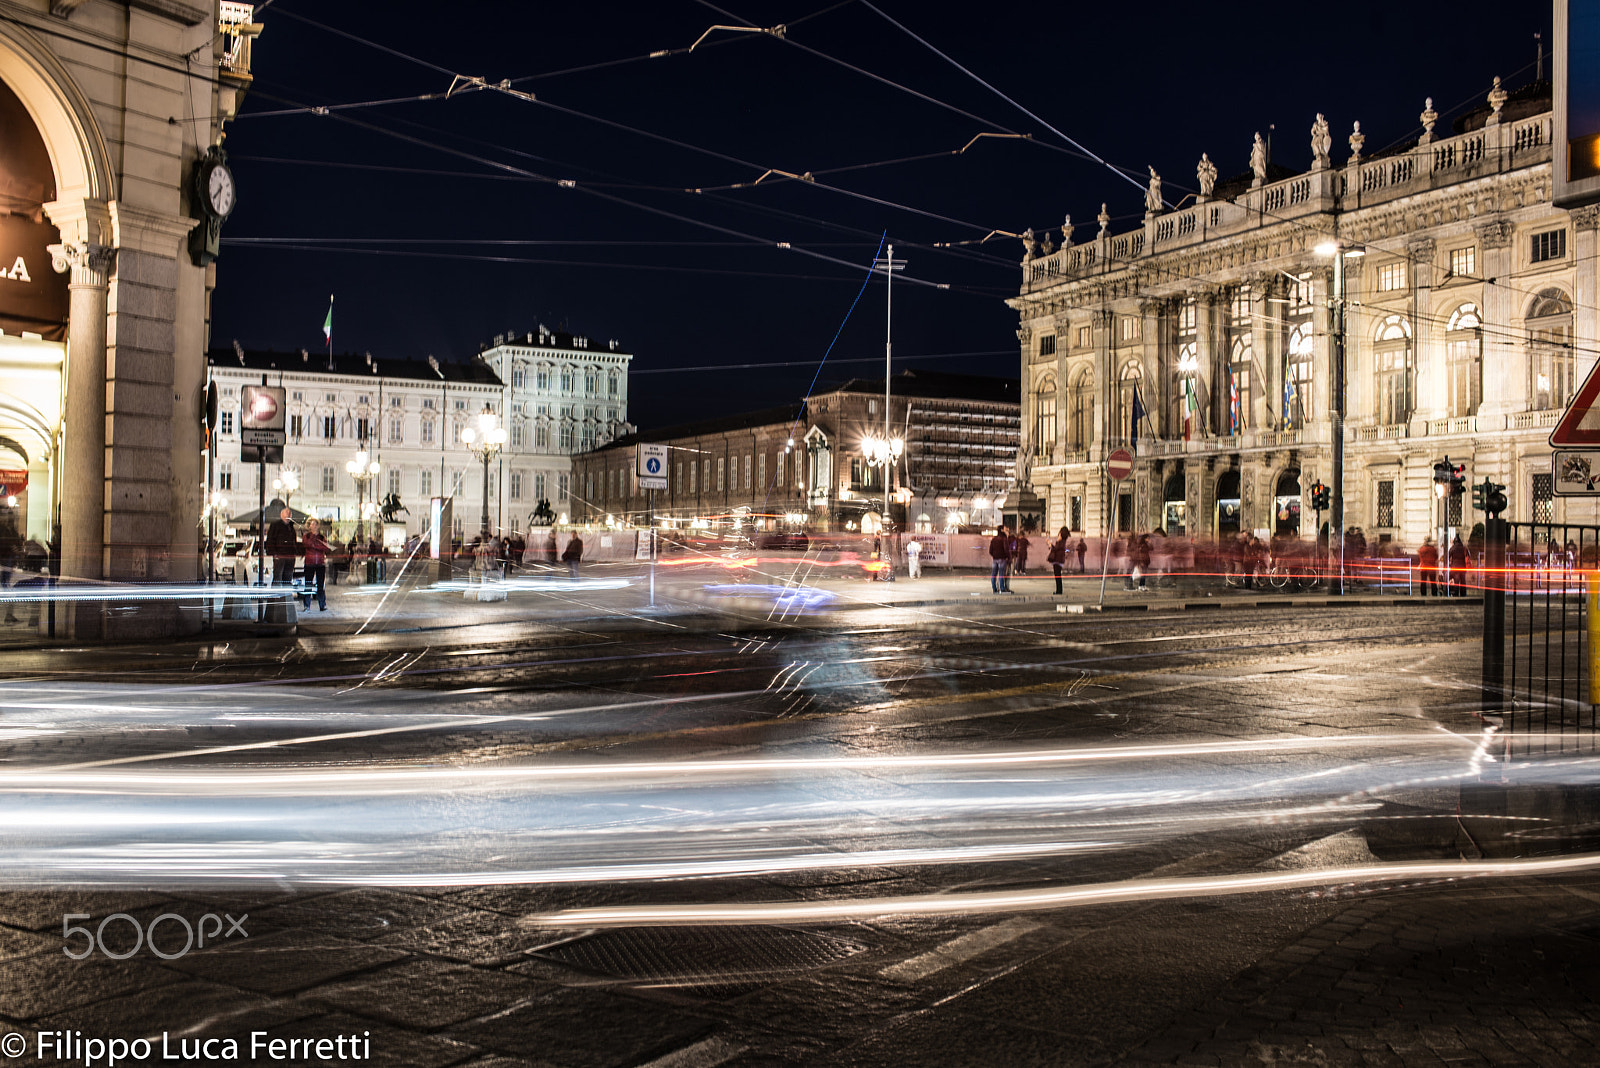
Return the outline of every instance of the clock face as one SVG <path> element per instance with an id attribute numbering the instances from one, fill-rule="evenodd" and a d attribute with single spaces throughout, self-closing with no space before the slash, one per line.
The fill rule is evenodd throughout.
<path id="1" fill-rule="evenodd" d="M 235 203 L 235 187 L 231 172 L 226 166 L 218 165 L 211 170 L 207 179 L 207 197 L 209 205 L 215 215 L 225 217 L 230 213 Z"/>

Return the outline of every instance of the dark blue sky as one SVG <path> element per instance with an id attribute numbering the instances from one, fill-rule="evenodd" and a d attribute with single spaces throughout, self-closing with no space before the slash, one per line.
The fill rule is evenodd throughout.
<path id="1" fill-rule="evenodd" d="M 885 230 L 917 280 L 950 284 L 948 291 L 896 282 L 896 356 L 995 352 L 920 363 L 941 370 L 1015 375 L 1015 317 L 1000 301 L 1017 286 L 1020 244 L 1002 238 L 955 253 L 926 246 L 1057 224 L 1070 211 L 1088 236 L 1102 199 L 1125 230 L 1142 213 L 1141 190 L 1090 161 L 862 4 L 809 0 L 692 0 L 577 4 L 274 1 L 263 9 L 248 114 L 446 92 L 455 73 L 510 80 L 534 102 L 491 91 L 316 114 L 240 117 L 226 141 L 241 192 L 226 229 L 214 303 L 213 344 L 318 350 L 329 293 L 337 293 L 335 347 L 378 354 L 466 359 L 495 334 L 545 324 L 620 343 L 636 355 L 630 416 L 644 427 L 783 402 L 801 394 L 856 294 L 865 267 Z M 1514 88 L 1533 78 L 1534 32 L 1549 34 L 1549 5 L 1483 2 L 1201 8 L 1191 4 L 942 3 L 876 0 L 883 11 L 1091 151 L 1137 172 L 1154 164 L 1172 201 L 1190 189 L 1199 153 L 1208 151 L 1225 177 L 1246 169 L 1251 135 L 1276 123 L 1274 162 L 1305 168 L 1314 113 L 1327 113 L 1341 162 L 1352 119 L 1361 120 L 1369 152 L 1416 135 L 1425 95 L 1448 119 L 1481 101 L 1496 73 Z M 882 358 L 883 291 L 875 282 L 844 329 L 833 359 Z M 658 50 L 687 48 L 713 23 L 789 24 L 787 38 L 719 31 L 693 53 L 641 59 Z M 767 180 L 755 188 L 713 189 L 757 178 L 766 167 L 816 175 L 818 183 Z M 952 156 L 979 131 L 1027 131 L 1037 143 L 992 139 Z M 658 374 L 666 368 L 794 362 L 808 365 Z M 601 124 L 596 117 L 736 159 L 730 160 Z M 872 363 L 840 363 L 824 381 L 874 372 Z M 934 98 L 968 117 L 873 79 L 863 71 Z M 820 174 L 925 153 L 935 158 Z M 329 30 L 340 30 L 413 58 L 388 53 Z"/>

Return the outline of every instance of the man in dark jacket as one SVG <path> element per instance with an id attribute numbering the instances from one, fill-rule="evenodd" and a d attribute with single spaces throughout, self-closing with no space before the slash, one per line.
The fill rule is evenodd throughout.
<path id="1" fill-rule="evenodd" d="M 1010 592 L 1009 581 L 1009 570 L 1011 554 L 1009 531 L 1003 525 L 989 544 L 989 553 L 992 562 L 991 571 L 991 585 L 994 593 Z"/>
<path id="2" fill-rule="evenodd" d="M 298 554 L 300 541 L 291 518 L 292 512 L 287 506 L 280 511 L 280 518 L 272 523 L 268 528 L 265 547 L 266 554 L 272 558 L 272 585 L 291 585 L 295 559 Z"/>
<path id="3" fill-rule="evenodd" d="M 580 536 L 575 530 L 562 554 L 562 558 L 567 564 L 570 578 L 576 580 L 579 576 L 579 567 L 583 550 L 583 544 Z"/>

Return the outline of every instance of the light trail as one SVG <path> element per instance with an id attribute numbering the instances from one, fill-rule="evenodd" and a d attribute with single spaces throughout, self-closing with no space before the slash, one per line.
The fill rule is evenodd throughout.
<path id="1" fill-rule="evenodd" d="M 665 925 L 730 925 L 837 922 L 895 916 L 938 916 L 1044 910 L 1169 899 L 1246 894 L 1324 887 L 1445 880 L 1456 881 L 1585 873 L 1600 870 L 1600 854 L 1589 853 L 1571 857 L 1498 861 L 1406 862 L 1297 871 L 1179 879 L 1140 879 L 1033 890 L 890 896 L 822 902 L 697 904 L 669 906 L 619 906 L 568 910 L 522 917 L 523 925 L 566 928 Z"/>

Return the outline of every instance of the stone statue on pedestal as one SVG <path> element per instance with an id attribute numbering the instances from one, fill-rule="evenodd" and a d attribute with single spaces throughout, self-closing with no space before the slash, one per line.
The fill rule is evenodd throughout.
<path id="1" fill-rule="evenodd" d="M 1031 228 L 1027 228 L 1021 236 L 1025 251 L 1024 262 L 1034 259 L 1038 254 L 1038 242 L 1034 232 Z"/>
<path id="2" fill-rule="evenodd" d="M 1313 170 L 1320 170 L 1328 167 L 1332 141 L 1327 121 L 1322 113 L 1318 113 L 1311 129 L 1311 147 L 1313 155 Z"/>
<path id="3" fill-rule="evenodd" d="M 1258 131 L 1254 137 L 1250 158 L 1250 164 L 1253 174 L 1252 188 L 1259 187 L 1264 183 L 1267 172 L 1267 146 Z"/>
<path id="4" fill-rule="evenodd" d="M 1154 214 L 1160 212 L 1164 206 L 1162 194 L 1162 180 L 1153 167 L 1148 167 L 1150 178 L 1145 198 L 1145 205 L 1147 213 Z"/>
<path id="5" fill-rule="evenodd" d="M 1360 161 L 1362 148 L 1366 139 L 1361 130 L 1359 121 L 1355 121 L 1353 125 L 1353 131 L 1348 139 L 1351 150 L 1350 162 L 1354 163 Z"/>
<path id="6" fill-rule="evenodd" d="M 1202 153 L 1202 157 L 1197 166 L 1197 176 L 1201 200 L 1209 199 L 1212 195 L 1218 174 L 1216 166 L 1210 161 L 1207 153 Z"/>
<path id="7" fill-rule="evenodd" d="M 1071 215 L 1067 214 L 1064 219 L 1061 229 L 1062 237 L 1062 248 L 1065 249 L 1071 246 L 1074 229 Z"/>

